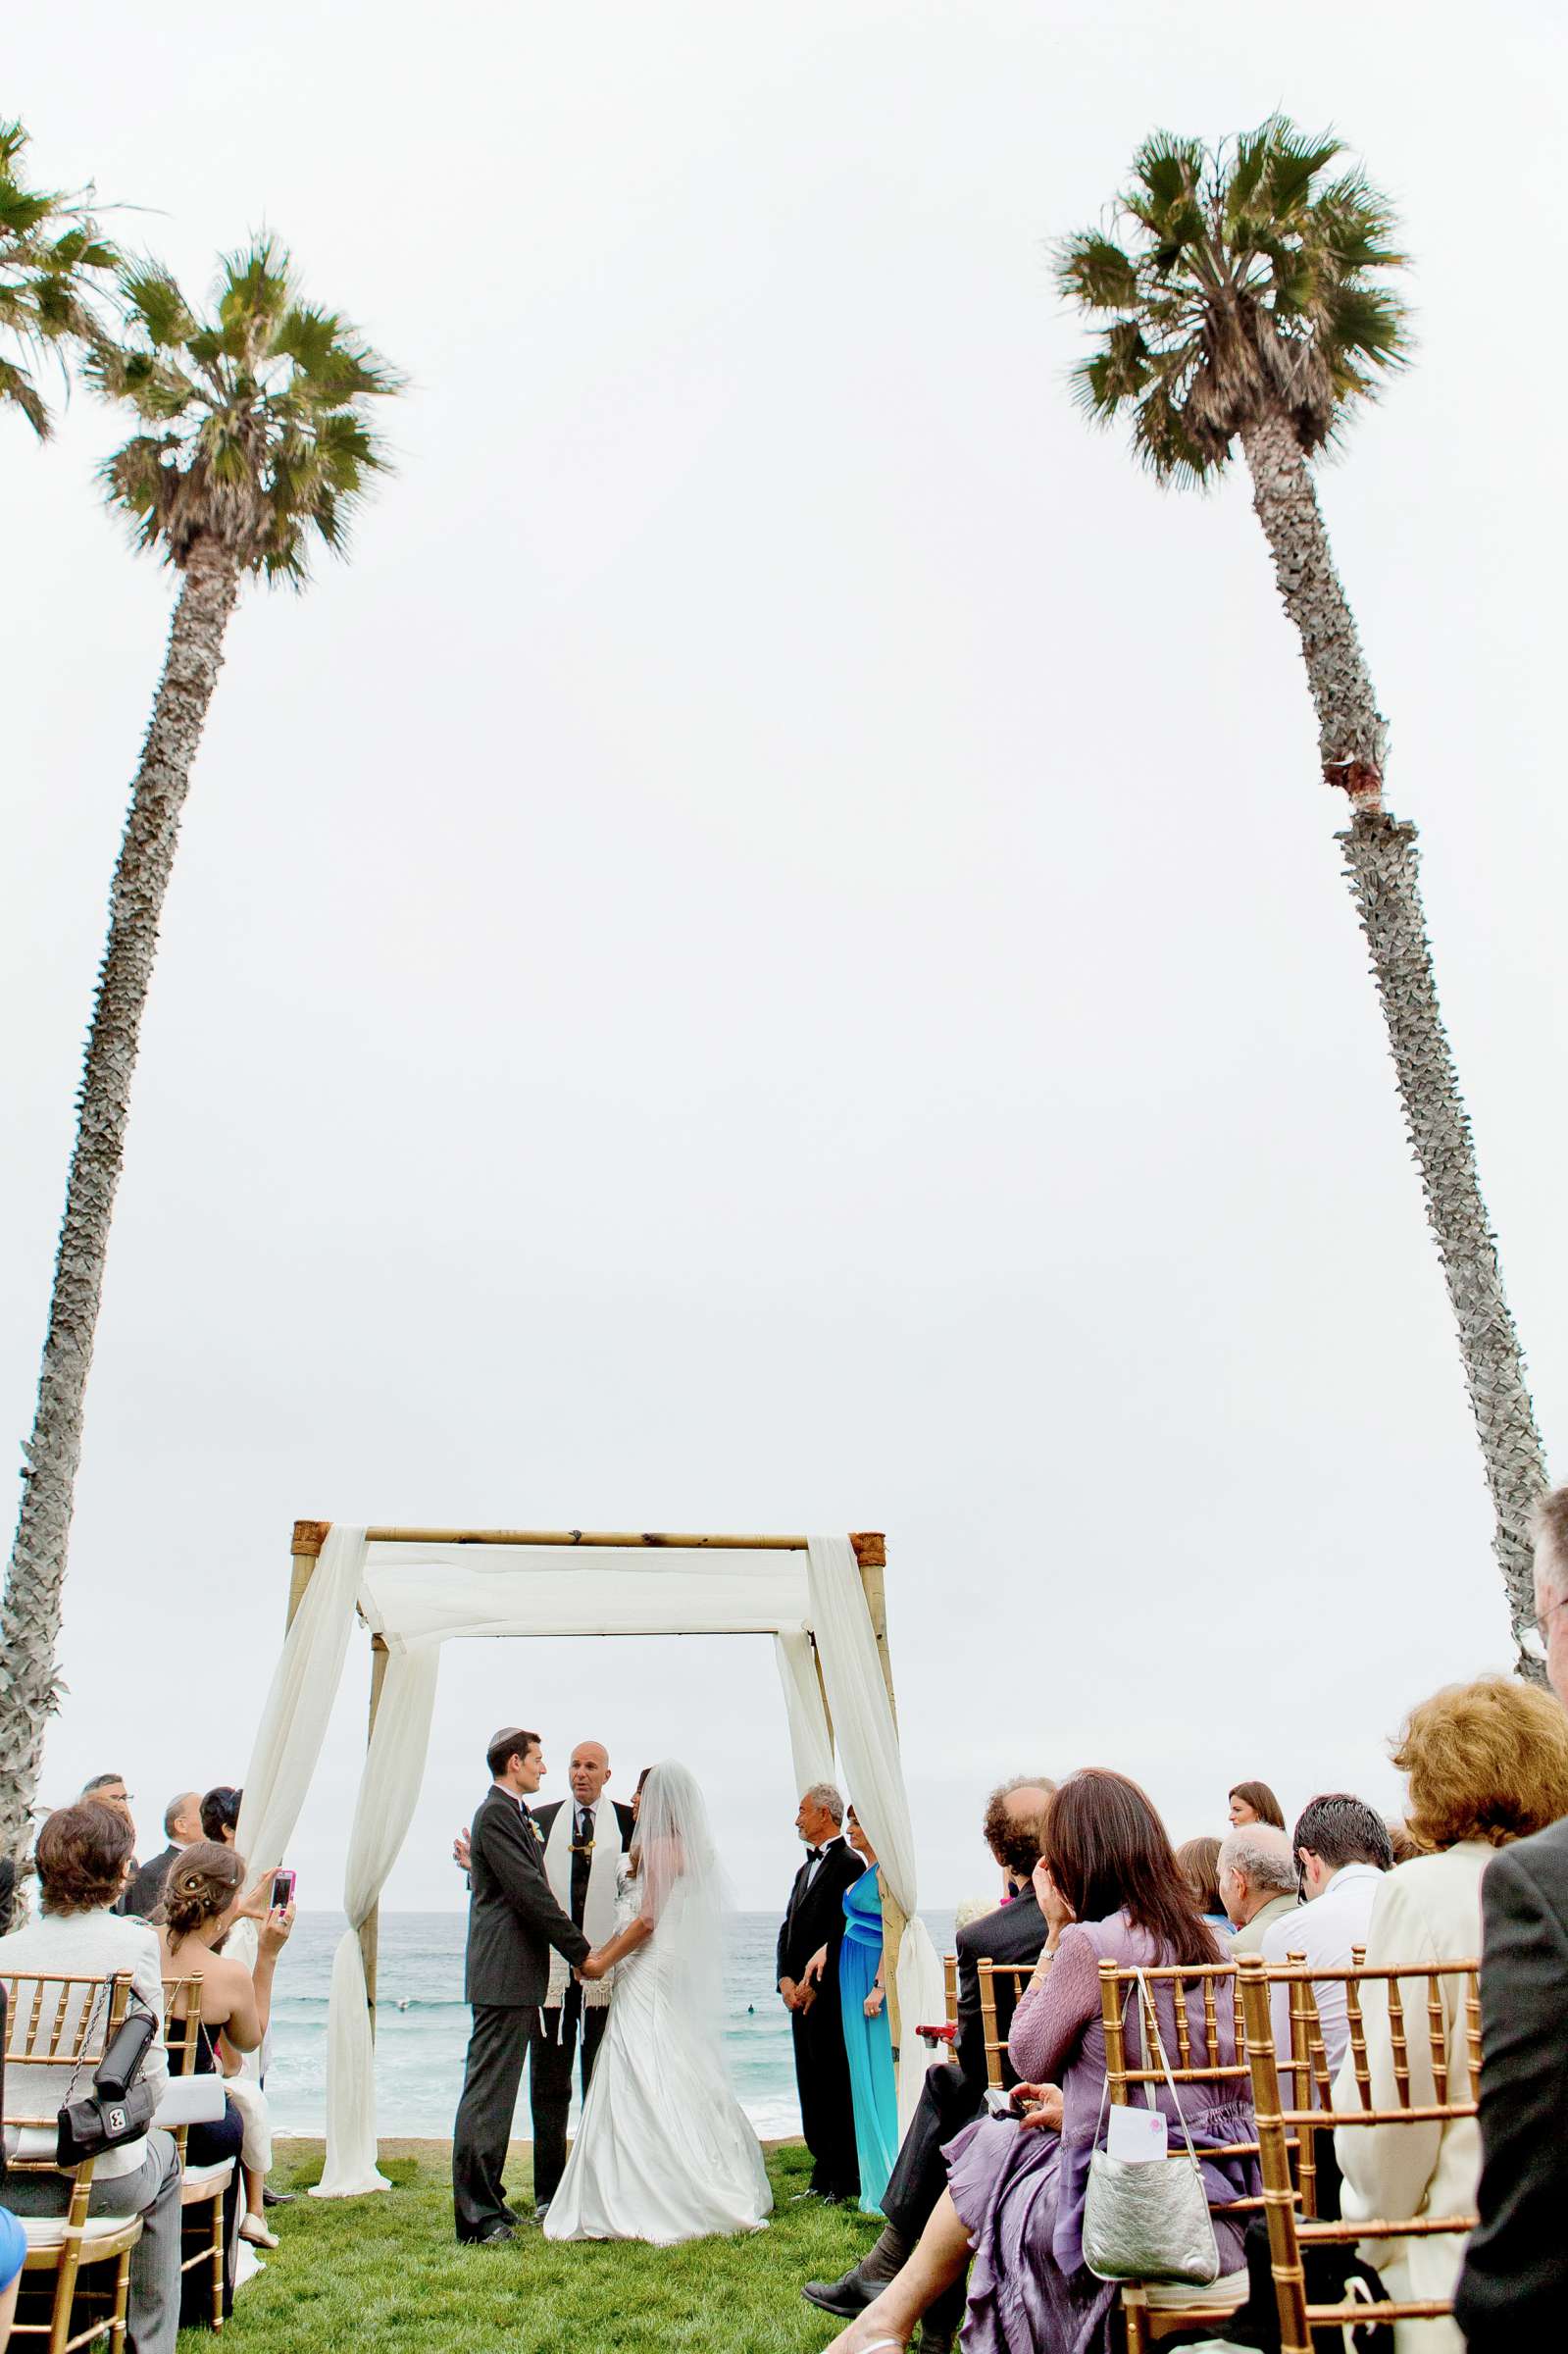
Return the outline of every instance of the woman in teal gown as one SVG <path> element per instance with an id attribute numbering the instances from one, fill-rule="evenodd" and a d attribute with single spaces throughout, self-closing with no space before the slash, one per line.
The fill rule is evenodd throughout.
<path id="1" fill-rule="evenodd" d="M 844 1892 L 845 1929 L 839 1956 L 840 2008 L 850 2074 L 860 2181 L 860 2208 L 866 2214 L 880 2216 L 881 2202 L 899 2147 L 895 2077 L 883 1975 L 884 1944 L 880 1883 L 875 1853 L 851 1806 L 845 1823 L 846 1837 L 868 1868 Z"/>

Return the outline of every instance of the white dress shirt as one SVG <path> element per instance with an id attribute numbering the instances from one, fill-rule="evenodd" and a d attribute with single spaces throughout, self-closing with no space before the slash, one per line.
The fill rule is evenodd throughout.
<path id="1" fill-rule="evenodd" d="M 815 1857 L 808 1856 L 802 1894 L 810 1888 L 834 1846 L 842 1843 L 842 1834 L 836 1834 L 824 1842 Z"/>
<path id="2" fill-rule="evenodd" d="M 1291 1954 L 1303 1954 L 1308 1964 L 1327 1970 L 1349 1968 L 1353 1962 L 1353 1948 L 1367 1945 L 1374 1905 L 1386 1876 L 1377 1866 L 1357 1863 L 1340 1868 L 1318 1897 L 1272 1922 L 1265 1932 L 1260 1950 L 1265 1965 L 1285 1964 Z M 1314 1981 L 1313 1989 L 1319 2013 L 1330 2078 L 1342 2061 L 1348 2042 L 1348 2020 L 1343 1983 Z M 1276 2049 L 1282 2070 L 1290 2053 L 1290 1985 L 1274 1987 L 1271 2000 Z"/>

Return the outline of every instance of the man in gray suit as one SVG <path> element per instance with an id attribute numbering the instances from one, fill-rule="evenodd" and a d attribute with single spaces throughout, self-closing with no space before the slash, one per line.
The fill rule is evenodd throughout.
<path id="1" fill-rule="evenodd" d="M 1478 2192 L 1479 2226 L 1469 2239 L 1454 2313 L 1473 2354 L 1512 2354 L 1563 2344 L 1568 2326 L 1568 2042 L 1562 2025 L 1568 2005 L 1568 1818 L 1497 1852 L 1483 1878 L 1482 2060 L 1479 2099 L 1482 2169 Z M 1535 1568 L 1536 1625 L 1553 1691 L 1568 1708 L 1568 1487 L 1545 1497 L 1537 1513 Z"/>
<path id="2" fill-rule="evenodd" d="M 546 1771 L 538 1735 L 518 1727 L 501 1728 L 485 1753 L 493 1784 L 474 1817 L 471 1829 L 471 1889 L 464 1990 L 473 2018 L 463 2092 L 454 2127 L 453 2176 L 457 2239 L 488 2245 L 512 2239 L 519 2218 L 506 2202 L 502 2176 L 530 2029 L 548 1988 L 548 1949 L 553 1946 L 577 1969 L 589 1961 L 589 1941 L 556 1902 L 545 1875 L 542 1838 L 528 1805 Z"/>

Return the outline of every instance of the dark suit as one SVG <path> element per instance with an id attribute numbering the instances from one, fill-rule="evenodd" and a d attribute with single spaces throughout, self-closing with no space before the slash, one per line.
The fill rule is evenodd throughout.
<path id="1" fill-rule="evenodd" d="M 811 1959 L 826 1945 L 829 1954 L 814 2000 L 807 2010 L 790 2013 L 803 2136 L 813 2156 L 811 2188 L 844 2198 L 858 2197 L 859 2179 L 850 2083 L 839 1998 L 838 1956 L 844 1929 L 843 1893 L 864 1870 L 860 1860 L 841 1838 L 829 1844 L 814 1871 L 809 1857 L 797 1872 L 778 1940 L 776 1981 L 800 1980 Z"/>
<path id="2" fill-rule="evenodd" d="M 149 1917 L 161 1899 L 169 1868 L 184 1850 L 171 1844 L 166 1850 L 137 1868 L 117 1909 L 128 1916 Z"/>
<path id="3" fill-rule="evenodd" d="M 555 1902 L 544 1873 L 542 1842 L 531 1813 L 508 1790 L 494 1784 L 476 1813 L 471 1829 L 470 1907 L 465 1971 L 465 1999 L 474 2011 L 464 2086 L 454 2128 L 453 2173 L 456 2229 L 459 2240 L 477 2239 L 514 2219 L 505 2202 L 502 2175 L 528 2038 L 548 1987 L 548 1949 L 559 1949 L 575 1968 L 590 1951 L 586 1938 Z"/>
<path id="4" fill-rule="evenodd" d="M 608 2005 L 584 2006 L 582 1989 L 574 1980 L 562 2007 L 544 2007 L 536 2014 L 530 2035 L 531 2105 L 533 2128 L 533 2185 L 536 2205 L 552 2199 L 565 2167 L 574 2053 L 581 2033 L 581 2081 L 584 2098 L 608 2018 Z M 630 1849 L 633 1824 L 631 1808 L 601 1798 L 596 1814 L 595 1839 L 618 1836 L 621 1853 Z M 582 1927 L 592 1859 L 586 1852 L 573 1852 L 569 1907 L 574 1923 Z M 575 1807 L 574 1799 L 554 1801 L 537 1810 L 533 1817 L 545 1841 L 562 1806 Z"/>
<path id="5" fill-rule="evenodd" d="M 1478 2196 L 1479 2226 L 1469 2241 L 1454 2313 L 1475 2354 L 1524 2354 L 1560 2345 L 1568 2331 L 1568 1819 L 1497 1853 L 1483 1879 L 1482 2063 L 1479 2098 L 1482 2168 Z"/>
<path id="6" fill-rule="evenodd" d="M 980 1959 L 1011 1963 L 1036 1962 L 1044 1943 L 1047 1927 L 1031 1887 L 1010 1903 L 971 1922 L 958 1932 L 958 2030 L 953 2059 L 930 2069 L 883 2199 L 883 2212 L 911 2243 L 918 2239 L 947 2183 L 941 2147 L 982 2112 L 987 2078 L 978 1967 Z M 1016 1998 L 1014 1981 L 998 1979 L 995 1988 L 999 2031 L 1007 2032 Z M 1003 2056 L 1003 2076 L 1010 2085 L 1017 2078 Z"/>

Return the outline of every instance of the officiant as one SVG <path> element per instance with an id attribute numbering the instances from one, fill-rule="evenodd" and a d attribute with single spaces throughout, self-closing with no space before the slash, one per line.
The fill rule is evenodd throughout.
<path id="1" fill-rule="evenodd" d="M 574 1748 L 569 1768 L 570 1797 L 533 1810 L 543 1839 L 545 1872 L 555 1899 L 597 1950 L 613 1937 L 620 1865 L 631 1845 L 633 1823 L 632 1809 L 604 1796 L 611 1771 L 609 1753 L 602 1743 L 586 1739 Z M 574 2053 L 580 2056 L 582 2088 L 584 2098 L 607 2021 L 611 1980 L 577 1983 L 563 1955 L 552 1950 L 548 1990 L 531 2036 L 531 2096 L 534 2142 L 533 2165 L 535 2210 L 541 2216 L 553 2196 L 565 2167 Z"/>

